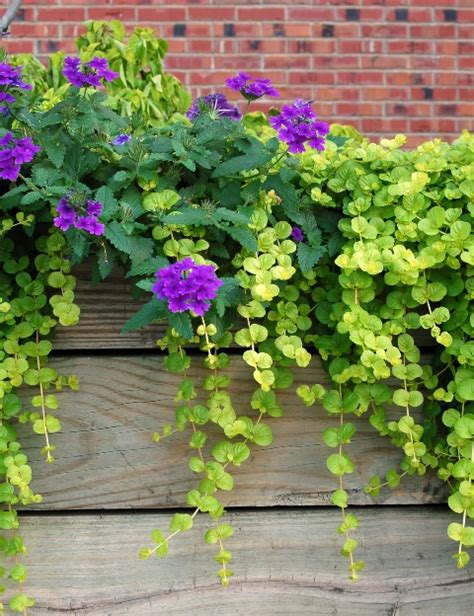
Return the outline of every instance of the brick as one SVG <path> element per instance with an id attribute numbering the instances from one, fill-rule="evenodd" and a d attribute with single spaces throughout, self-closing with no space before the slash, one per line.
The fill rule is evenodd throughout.
<path id="1" fill-rule="evenodd" d="M 214 58 L 216 69 L 223 68 L 239 70 L 259 69 L 262 65 L 261 59 L 262 59 L 260 54 L 250 55 L 244 56 L 239 54 L 237 55 L 219 55 Z"/>
<path id="2" fill-rule="evenodd" d="M 330 37 L 334 37 L 335 33 L 335 26 L 332 24 L 323 24 L 321 27 L 321 36 L 326 38 Z"/>
<path id="3" fill-rule="evenodd" d="M 129 7 L 98 7 L 94 8 L 88 7 L 86 18 L 94 20 L 112 20 L 114 19 L 123 21 L 128 20 L 134 20 L 136 13 L 135 8 Z"/>
<path id="4" fill-rule="evenodd" d="M 38 8 L 36 22 L 56 22 L 61 21 L 76 22 L 80 22 L 84 21 L 86 17 L 86 11 L 82 8 Z"/>
<path id="5" fill-rule="evenodd" d="M 378 55 L 366 56 L 361 56 L 361 68 L 364 69 L 407 69 L 408 65 L 408 58 L 405 56 L 398 56 Z"/>
<path id="6" fill-rule="evenodd" d="M 264 58 L 264 68 L 273 68 L 277 69 L 283 66 L 288 69 L 298 68 L 303 69 L 309 69 L 311 66 L 311 58 L 308 56 L 299 55 L 301 56 L 290 56 L 270 55 Z"/>
<path id="7" fill-rule="evenodd" d="M 456 38 L 456 25 L 440 24 L 435 25 L 425 24 L 423 25 L 410 26 L 410 37 L 421 38 L 439 39 L 444 38 Z"/>
<path id="8" fill-rule="evenodd" d="M 433 129 L 433 123 L 432 119 L 410 119 L 409 124 L 411 132 L 415 132 L 430 133 Z"/>
<path id="9" fill-rule="evenodd" d="M 406 133 L 408 126 L 408 121 L 403 118 L 376 118 L 367 119 L 367 118 L 362 119 L 361 124 L 362 129 L 364 133 L 388 134 L 386 133 L 393 135 L 397 133 Z"/>
<path id="10" fill-rule="evenodd" d="M 318 94 L 318 100 L 323 100 L 336 101 L 340 100 L 345 101 L 358 101 L 361 97 L 361 93 L 359 89 L 351 88 L 345 88 L 325 87 L 321 88 Z"/>
<path id="11" fill-rule="evenodd" d="M 287 43 L 285 40 L 277 39 L 264 39 L 259 41 L 258 49 L 253 49 L 250 43 L 254 42 L 256 41 L 237 41 L 238 49 L 245 53 L 252 51 L 257 51 L 262 54 L 284 54 L 287 50 Z"/>
<path id="12" fill-rule="evenodd" d="M 457 10 L 453 9 L 444 9 L 443 11 L 443 15 L 444 21 L 449 22 L 456 22 L 458 18 Z"/>
<path id="13" fill-rule="evenodd" d="M 190 6 L 187 10 L 189 20 L 204 21 L 225 21 L 229 22 L 237 19 L 237 12 L 234 8 L 214 7 L 216 6 L 208 7 L 194 7 Z"/>
<path id="14" fill-rule="evenodd" d="M 188 54 L 184 55 L 171 55 L 167 57 L 166 62 L 168 70 L 177 68 L 182 69 L 208 69 L 212 68 L 213 62 L 213 56 L 195 56 Z"/>
<path id="15" fill-rule="evenodd" d="M 334 55 L 334 54 L 327 56 L 318 54 L 313 57 L 313 67 L 317 69 L 322 68 L 358 68 L 360 65 L 360 61 L 359 57 L 352 55 Z"/>
<path id="16" fill-rule="evenodd" d="M 388 116 L 415 117 L 419 116 L 424 117 L 431 115 L 432 105 L 431 103 L 425 103 L 407 104 L 403 102 L 399 102 L 395 103 L 385 103 L 385 115 Z"/>
<path id="17" fill-rule="evenodd" d="M 347 102 L 336 103 L 336 111 L 338 115 L 345 116 L 379 116 L 383 114 L 383 107 L 382 103 L 369 103 Z"/>
<path id="18" fill-rule="evenodd" d="M 282 94 L 281 102 L 299 98 L 317 98 L 319 112 L 329 120 L 343 118 L 375 138 L 400 132 L 413 132 L 409 145 L 437 135 L 452 137 L 463 128 L 470 127 L 474 130 L 472 91 L 474 84 L 474 45 L 472 38 L 474 15 L 472 0 L 372 0 L 337 0 L 327 3 L 305 0 L 284 3 L 280 0 L 61 0 L 55 3 L 50 0 L 23 0 L 22 8 L 11 28 L 12 34 L 3 42 L 10 52 L 35 52 L 42 61 L 56 48 L 75 53 L 74 37 L 84 32 L 84 19 L 123 19 L 130 29 L 134 24 L 151 25 L 159 36 L 168 40 L 169 52 L 165 61 L 166 67 L 192 89 L 193 95 L 209 93 L 221 87 L 229 73 L 248 68 L 251 73 L 271 78 Z M 262 102 L 254 106 L 265 110 L 274 103 Z"/>
<path id="19" fill-rule="evenodd" d="M 408 33 L 408 26 L 405 24 L 362 24 L 362 37 L 367 38 L 382 38 L 386 39 L 391 38 L 405 38 Z"/>
<path id="20" fill-rule="evenodd" d="M 237 17 L 239 20 L 256 21 L 268 21 L 285 20 L 285 10 L 282 8 L 252 8 L 249 7 L 245 8 L 237 8 Z"/>
<path id="21" fill-rule="evenodd" d="M 235 24 L 231 23 L 225 23 L 223 26 L 223 35 L 227 37 L 233 37 L 236 35 L 235 30 Z"/>
<path id="22" fill-rule="evenodd" d="M 321 71 L 307 72 L 303 72 L 291 71 L 288 76 L 289 78 L 288 80 L 289 84 L 335 84 L 335 76 L 334 72 L 325 72 Z"/>
<path id="23" fill-rule="evenodd" d="M 385 101 L 390 100 L 400 100 L 405 101 L 409 100 L 410 96 L 410 90 L 407 88 L 374 87 L 367 87 L 363 89 L 364 99 L 369 101 L 376 100 Z"/>
<path id="24" fill-rule="evenodd" d="M 410 22 L 414 22 L 431 23 L 433 22 L 433 14 L 432 10 L 427 8 L 422 8 L 414 7 L 410 9 Z"/>
<path id="25" fill-rule="evenodd" d="M 472 56 L 461 56 L 457 59 L 458 67 L 459 69 L 464 70 L 474 70 L 474 57 Z"/>
<path id="26" fill-rule="evenodd" d="M 186 20 L 186 12 L 184 8 L 170 8 L 164 9 L 153 7 L 140 7 L 138 9 L 138 20 L 144 22 L 185 22 Z"/>
<path id="27" fill-rule="evenodd" d="M 335 20 L 336 12 L 334 8 L 320 6 L 322 7 L 300 8 L 289 8 L 288 15 L 288 21 L 314 21 L 323 22 Z"/>
<path id="28" fill-rule="evenodd" d="M 397 9 L 389 11 L 387 16 L 389 21 L 397 21 L 401 22 L 408 21 L 409 19 L 409 10 L 406 8 L 397 8 Z"/>
<path id="29" fill-rule="evenodd" d="M 293 24 L 285 24 L 285 31 L 287 37 L 310 37 L 312 32 L 311 24 L 305 23 L 297 23 Z"/>

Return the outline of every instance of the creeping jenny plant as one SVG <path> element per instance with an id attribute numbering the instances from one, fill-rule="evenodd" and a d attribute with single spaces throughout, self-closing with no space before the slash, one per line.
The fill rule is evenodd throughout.
<path id="1" fill-rule="evenodd" d="M 233 574 L 228 540 L 234 532 L 226 519 L 219 492 L 234 489 L 234 469 L 249 460 L 252 445 L 265 446 L 272 442 L 271 422 L 284 413 L 277 394 L 295 383 L 298 395 L 308 407 L 318 402 L 328 414 L 328 426 L 322 436 L 329 449 L 326 468 L 336 477 L 332 503 L 343 512 L 338 525 L 351 579 L 358 579 L 364 563 L 356 558 L 359 519 L 350 511 L 345 476 L 355 471 L 349 448 L 356 431 L 350 416 L 364 416 L 377 431 L 401 449 L 400 468 L 386 470 L 385 477 L 367 477 L 366 493 L 376 497 L 382 488 L 396 487 L 405 476 L 434 472 L 449 485 L 453 521 L 448 528 L 458 567 L 466 566 L 474 539 L 469 520 L 474 516 L 474 353 L 472 312 L 474 249 L 472 226 L 474 191 L 474 140 L 467 132 L 451 145 L 435 139 L 414 150 L 403 150 L 403 136 L 371 144 L 349 127 L 329 126 L 317 118 L 308 101 L 297 101 L 269 117 L 245 114 L 250 103 L 261 96 L 278 96 L 271 83 L 242 73 L 228 80 L 229 88 L 242 93 L 245 103 L 229 101 L 223 93 L 210 94 L 184 106 L 179 84 L 171 78 L 162 97 L 145 99 L 160 67 L 163 48 L 146 30 L 137 30 L 126 44 L 119 25 L 92 24 L 80 41 L 81 59 L 55 56 L 49 73 L 38 71 L 38 83 L 28 89 L 35 62 L 28 59 L 24 72 L 4 58 L 0 66 L 0 240 L 0 470 L 2 474 L 0 528 L 6 531 L 0 545 L 9 565 L 3 572 L 18 589 L 9 602 L 11 610 L 24 613 L 33 601 L 23 589 L 28 573 L 20 561 L 24 548 L 14 507 L 41 500 L 31 487 L 31 469 L 17 437 L 17 423 L 29 424 L 42 441 L 45 460 L 54 461 L 54 434 L 60 430 L 60 389 L 78 387 L 77 379 L 48 366 L 55 326 L 75 326 L 81 315 L 75 300 L 75 266 L 88 258 L 98 283 L 120 266 L 147 301 L 124 326 L 125 332 L 165 318 L 169 326 L 158 346 L 167 352 L 163 367 L 179 376 L 174 423 L 161 425 L 152 436 L 155 443 L 180 431 L 189 433 L 189 466 L 198 479 L 185 500 L 190 512 L 173 515 L 168 530 L 155 529 L 140 558 L 166 555 L 175 536 L 190 529 L 200 511 L 210 515 L 205 541 L 215 547 L 219 578 L 225 587 Z M 244 415 L 233 407 L 228 370 L 231 344 L 240 349 L 255 386 Z M 310 366 L 312 355 L 320 355 L 330 384 L 298 385 L 298 369 Z M 202 361 L 207 375 L 199 382 L 190 372 L 191 362 Z M 217 442 L 208 437 L 211 423 L 221 430 Z M 185 351 L 191 343 L 200 349 L 199 360 Z M 423 332 L 430 337 L 426 356 L 421 346 Z M 124 46 L 140 60 L 135 69 Z"/>

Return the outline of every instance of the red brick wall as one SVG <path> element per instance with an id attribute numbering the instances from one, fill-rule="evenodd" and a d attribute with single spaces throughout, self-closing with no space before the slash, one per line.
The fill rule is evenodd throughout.
<path id="1" fill-rule="evenodd" d="M 207 93 L 223 87 L 225 77 L 240 70 L 271 78 L 286 101 L 297 97 L 314 98 L 320 117 L 329 121 L 353 124 L 365 133 L 374 137 L 403 132 L 411 135 L 411 145 L 435 135 L 451 138 L 465 128 L 473 130 L 474 0 L 351 0 L 326 2 L 317 0 L 24 0 L 22 9 L 12 27 L 7 46 L 11 52 L 32 52 L 43 57 L 56 48 L 74 52 L 74 37 L 81 32 L 83 21 L 89 19 L 120 19 L 130 26 L 137 24 L 151 26 L 171 44 L 166 67 L 179 77 L 196 94 Z"/>

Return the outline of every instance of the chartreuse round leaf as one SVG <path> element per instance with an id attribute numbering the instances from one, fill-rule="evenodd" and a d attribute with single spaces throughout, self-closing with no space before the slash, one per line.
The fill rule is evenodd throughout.
<path id="1" fill-rule="evenodd" d="M 354 467 L 353 463 L 347 455 L 343 454 L 336 453 L 329 456 L 326 462 L 328 470 L 333 474 L 337 476 L 340 476 L 354 472 Z"/>

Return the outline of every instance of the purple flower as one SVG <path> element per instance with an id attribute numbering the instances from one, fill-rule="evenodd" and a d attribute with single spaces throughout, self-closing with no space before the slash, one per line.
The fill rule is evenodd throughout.
<path id="1" fill-rule="evenodd" d="M 98 201 L 88 200 L 86 206 L 86 210 L 89 215 L 97 216 L 101 214 L 103 207 L 102 203 Z"/>
<path id="2" fill-rule="evenodd" d="M 9 64 L 5 63 L 0 63 L 0 86 L 4 86 L 8 87 L 19 88 L 25 90 L 32 90 L 32 85 L 28 84 L 24 82 L 21 75 L 22 71 L 22 67 L 14 67 Z"/>
<path id="3" fill-rule="evenodd" d="M 73 224 L 77 229 L 81 229 L 86 231 L 90 234 L 99 236 L 104 234 L 105 229 L 105 225 L 99 222 L 96 216 L 82 216 L 77 218 L 77 221 Z"/>
<path id="4" fill-rule="evenodd" d="M 295 242 L 302 242 L 304 239 L 304 234 L 301 228 L 296 226 L 292 228 L 291 233 L 291 237 L 293 238 Z"/>
<path id="5" fill-rule="evenodd" d="M 112 141 L 112 145 L 119 146 L 125 145 L 127 143 L 131 140 L 131 136 L 127 134 L 122 133 L 115 137 Z"/>
<path id="6" fill-rule="evenodd" d="M 0 102 L 6 103 L 4 105 L 0 105 L 0 114 L 4 115 L 8 115 L 10 110 L 8 105 L 14 103 L 17 98 L 13 95 L 8 92 L 12 88 L 18 88 L 24 90 L 28 90 L 33 89 L 31 85 L 24 82 L 21 75 L 22 71 L 22 67 L 14 67 L 7 63 L 0 63 L 0 88 L 3 88 L 0 92 Z"/>
<path id="7" fill-rule="evenodd" d="M 227 117 L 234 120 L 239 120 L 241 116 L 238 110 L 235 106 L 228 102 L 224 94 L 216 93 L 196 98 L 191 106 L 186 113 L 187 117 L 192 120 L 205 113 L 209 113 L 213 117 Z"/>
<path id="8" fill-rule="evenodd" d="M 30 137 L 25 137 L 16 140 L 10 132 L 0 139 L 0 178 L 8 180 L 15 181 L 19 174 L 23 163 L 30 162 L 41 148 L 33 143 Z"/>
<path id="9" fill-rule="evenodd" d="M 289 145 L 289 151 L 292 153 L 300 153 L 305 151 L 305 143 L 320 151 L 324 150 L 325 144 L 325 137 L 329 131 L 328 123 L 319 121 L 318 122 L 316 114 L 312 111 L 311 106 L 312 101 L 305 101 L 300 99 L 295 101 L 292 105 L 284 105 L 280 114 L 269 118 L 269 122 L 274 129 L 278 131 L 278 137 Z"/>
<path id="10" fill-rule="evenodd" d="M 103 205 L 99 201 L 87 200 L 86 204 L 76 203 L 72 204 L 72 196 L 68 195 L 60 199 L 56 207 L 58 215 L 54 218 L 53 223 L 59 229 L 66 231 L 71 227 L 85 231 L 92 235 L 103 235 L 106 226 L 97 219 L 102 211 Z"/>
<path id="11" fill-rule="evenodd" d="M 182 260 L 161 269 L 156 272 L 157 279 L 152 288 L 153 293 L 160 299 L 167 301 L 169 310 L 174 313 L 190 310 L 197 315 L 203 316 L 210 307 L 210 301 L 216 297 L 218 288 L 222 285 L 222 281 L 218 279 L 215 273 L 215 267 L 211 265 L 198 265 L 189 256 Z"/>
<path id="12" fill-rule="evenodd" d="M 240 72 L 235 77 L 226 79 L 226 85 L 233 90 L 241 93 L 249 102 L 265 96 L 276 97 L 280 96 L 279 92 L 273 87 L 269 79 L 260 78 L 252 79 L 246 72 Z"/>
<path id="13" fill-rule="evenodd" d="M 95 87 L 102 85 L 101 79 L 107 81 L 111 81 L 117 78 L 119 74 L 109 69 L 108 63 L 106 58 L 94 57 L 90 62 L 86 62 L 81 65 L 81 61 L 79 57 L 67 57 L 64 63 L 63 74 L 72 85 L 78 88 L 90 86 Z"/>
<path id="14" fill-rule="evenodd" d="M 16 101 L 16 97 L 7 92 L 0 92 L 0 102 L 6 103 L 5 105 L 1 105 L 0 108 L 0 113 L 5 116 L 9 114 L 10 113 L 10 109 L 8 105 L 13 103 Z"/>

